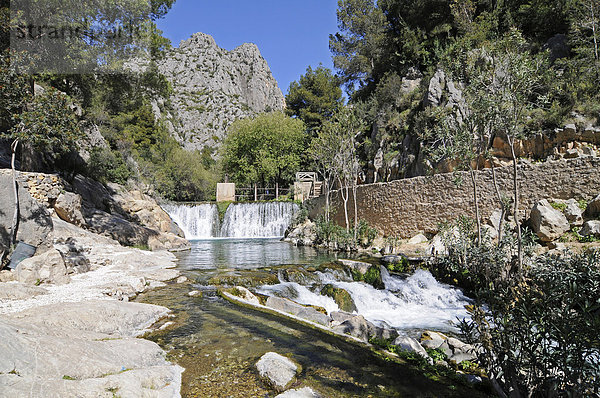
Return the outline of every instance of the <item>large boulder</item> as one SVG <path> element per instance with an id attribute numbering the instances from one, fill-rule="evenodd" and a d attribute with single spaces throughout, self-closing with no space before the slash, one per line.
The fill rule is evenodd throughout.
<path id="1" fill-rule="evenodd" d="M 126 303 L 105 300 L 76 303 L 61 303 L 31 309 L 11 315 L 3 315 L 0 319 L 0 335 L 7 344 L 0 344 L 0 396 L 13 397 L 31 396 L 58 397 L 103 397 L 107 396 L 140 397 L 165 397 L 179 396 L 182 368 L 171 364 L 166 360 L 164 351 L 155 343 L 135 337 L 168 312 L 167 308 L 138 303 Z"/>
<path id="2" fill-rule="evenodd" d="M 338 263 L 339 262 L 349 269 L 354 273 L 358 273 L 362 275 L 366 274 L 368 270 L 372 265 L 372 264 L 366 262 L 346 259 L 338 259 Z"/>
<path id="3" fill-rule="evenodd" d="M 435 107 L 441 105 L 443 92 L 445 87 L 445 74 L 443 70 L 438 69 L 430 80 L 428 90 L 426 94 L 425 101 L 425 105 Z"/>
<path id="4" fill-rule="evenodd" d="M 20 184 L 19 185 L 18 193 L 19 197 L 19 222 L 16 240 L 23 242 L 38 248 L 38 253 L 47 250 L 51 247 L 51 233 L 53 228 L 53 224 L 50 216 L 46 209 L 31 197 L 27 189 Z M 0 170 L 0 213 L 0 253 L 9 250 L 10 240 L 10 232 L 15 208 L 14 205 L 13 182 L 10 170 Z"/>
<path id="5" fill-rule="evenodd" d="M 394 340 L 393 344 L 397 346 L 400 351 L 410 352 L 415 353 L 426 359 L 430 361 L 431 359 L 427 353 L 427 352 L 423 347 L 418 341 L 408 336 L 399 336 Z"/>
<path id="6" fill-rule="evenodd" d="M 318 311 L 312 307 L 307 307 L 284 298 L 269 296 L 266 301 L 266 306 L 270 308 L 296 316 L 303 319 L 308 320 L 328 327 L 330 321 L 330 317 Z"/>
<path id="7" fill-rule="evenodd" d="M 255 365 L 261 378 L 271 387 L 280 392 L 286 390 L 294 381 L 299 370 L 299 367 L 292 360 L 274 352 L 266 352 Z"/>
<path id="8" fill-rule="evenodd" d="M 358 315 L 351 318 L 331 328 L 336 332 L 350 335 L 359 339 L 366 342 L 370 339 L 369 338 L 377 335 L 377 330 L 375 326 L 370 322 L 365 319 L 362 315 Z"/>
<path id="9" fill-rule="evenodd" d="M 125 214 L 134 221 L 148 228 L 156 230 L 163 233 L 170 233 L 184 238 L 184 233 L 179 226 L 175 223 L 164 209 L 151 197 L 138 189 L 127 190 L 121 185 L 111 183 L 107 185 L 111 192 L 111 198 L 114 207 L 116 207 L 121 214 Z"/>
<path id="10" fill-rule="evenodd" d="M 458 364 L 463 361 L 472 361 L 478 358 L 477 357 L 475 349 L 472 345 L 466 344 L 455 338 L 449 337 L 444 342 L 439 348 L 443 352 L 447 355 L 449 361 L 454 362 Z"/>
<path id="11" fill-rule="evenodd" d="M 423 234 L 420 233 L 411 238 L 407 243 L 411 245 L 417 245 L 427 243 L 428 241 L 427 237 Z"/>
<path id="12" fill-rule="evenodd" d="M 554 209 L 546 199 L 540 201 L 532 208 L 530 218 L 530 224 L 532 229 L 543 242 L 550 242 L 558 238 L 570 229 L 570 225 L 566 217 L 561 211 Z"/>
<path id="13" fill-rule="evenodd" d="M 586 236 L 592 236 L 596 238 L 600 238 L 600 220 L 589 220 L 584 223 L 582 228 L 580 232 L 581 235 Z"/>
<path id="14" fill-rule="evenodd" d="M 303 223 L 298 225 L 290 230 L 286 231 L 286 235 L 284 240 L 293 244 L 297 246 L 309 246 L 313 245 L 317 238 L 316 229 L 316 224 L 308 219 Z"/>
<path id="15" fill-rule="evenodd" d="M 82 212 L 82 200 L 80 195 L 69 192 L 64 192 L 59 195 L 54 205 L 54 209 L 59 218 L 72 224 L 79 226 L 85 226 L 85 219 Z"/>
<path id="16" fill-rule="evenodd" d="M 441 333 L 432 331 L 424 331 L 421 336 L 420 343 L 423 347 L 431 349 L 437 349 L 446 341 L 448 337 Z"/>
<path id="17" fill-rule="evenodd" d="M 97 181 L 80 175 L 76 175 L 72 182 L 72 187 L 75 193 L 79 194 L 85 207 L 89 207 L 107 212 L 111 212 L 113 206 L 110 192 L 107 189 L 104 185 Z"/>
<path id="18" fill-rule="evenodd" d="M 60 252 L 55 249 L 50 249 L 44 253 L 24 260 L 19 263 L 16 269 L 16 279 L 20 282 L 30 284 L 50 283 L 61 284 L 69 283 L 70 278 L 67 274 L 67 269 L 63 258 Z"/>
<path id="19" fill-rule="evenodd" d="M 304 268 L 300 266 L 293 267 L 287 268 L 281 272 L 281 276 L 284 281 L 289 282 L 294 282 L 304 286 L 315 284 L 321 284 L 321 279 L 317 273 L 308 271 Z"/>
<path id="20" fill-rule="evenodd" d="M 326 296 L 331 297 L 342 311 L 351 313 L 357 311 L 355 303 L 350 294 L 346 290 L 341 288 L 337 288 L 330 284 L 326 284 L 322 289 L 320 293 Z"/>
<path id="21" fill-rule="evenodd" d="M 43 295 L 48 293 L 47 289 L 37 286 L 33 286 L 20 283 L 0 283 L 0 301 L 21 300 L 29 299 L 36 296 Z"/>
<path id="22" fill-rule="evenodd" d="M 584 223 L 583 216 L 583 211 L 580 207 L 578 203 L 575 199 L 570 199 L 565 202 L 566 207 L 564 211 L 564 214 L 571 226 L 580 226 Z"/>
<path id="23" fill-rule="evenodd" d="M 148 242 L 151 237 L 159 235 L 159 232 L 136 224 L 115 215 L 100 210 L 90 209 L 86 211 L 86 224 L 91 231 L 102 235 L 108 236 L 118 241 L 120 244 L 128 246 L 143 246 L 148 245 Z"/>
<path id="24" fill-rule="evenodd" d="M 589 218 L 595 218 L 600 216 L 600 195 L 599 195 L 593 199 L 588 205 L 585 211 L 585 216 Z"/>

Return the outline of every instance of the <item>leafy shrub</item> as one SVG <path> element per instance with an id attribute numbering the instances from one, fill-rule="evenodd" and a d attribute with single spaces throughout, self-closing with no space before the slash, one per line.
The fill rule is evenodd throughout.
<path id="1" fill-rule="evenodd" d="M 578 232 L 582 229 L 579 227 L 573 227 L 571 231 L 568 232 L 561 236 L 559 240 L 562 242 L 572 242 L 574 241 L 582 243 L 590 243 L 598 241 L 598 238 L 591 234 L 589 235 L 582 235 Z"/>
<path id="2" fill-rule="evenodd" d="M 127 164 L 123 156 L 120 152 L 112 150 L 108 148 L 101 148 L 97 147 L 92 150 L 90 154 L 90 158 L 87 165 L 87 174 L 92 177 L 104 183 L 109 182 L 113 182 L 121 184 L 125 184 L 129 178 L 133 177 L 134 173 Z"/>
<path id="3" fill-rule="evenodd" d="M 372 227 L 364 220 L 359 220 L 357 227 L 357 236 L 358 242 L 361 246 L 365 248 L 369 247 L 377 236 L 378 232 L 376 228 Z"/>
<path id="4" fill-rule="evenodd" d="M 597 382 L 600 378 L 600 339 L 597 332 L 600 328 L 600 253 L 533 256 L 526 243 L 525 267 L 517 270 L 515 258 L 516 239 L 512 233 L 506 233 L 499 245 L 486 244 L 476 245 L 467 228 L 461 234 L 459 225 L 454 231 L 455 242 L 449 245 L 449 254 L 431 263 L 434 273 L 457 278 L 475 294 L 478 304 L 469 307 L 471 320 L 462 320 L 461 329 L 467 342 L 479 345 L 478 361 L 490 376 L 499 396 L 593 396 L 600 392 Z M 530 234 L 524 234 L 528 244 L 532 242 Z"/>
<path id="5" fill-rule="evenodd" d="M 403 256 L 401 261 L 397 263 L 387 263 L 386 266 L 387 269 L 392 272 L 403 273 L 409 272 L 411 267 L 409 262 L 407 258 Z"/>
<path id="6" fill-rule="evenodd" d="M 357 227 L 356 242 L 354 239 L 354 229 L 352 228 L 348 231 L 343 227 L 331 221 L 325 221 L 324 217 L 319 217 L 316 221 L 316 233 L 318 242 L 328 244 L 334 244 L 338 249 L 345 250 L 356 250 L 359 246 L 365 248 L 369 247 L 372 244 L 378 233 L 376 229 L 369 226 L 367 222 L 363 220 L 359 220 Z"/>
<path id="7" fill-rule="evenodd" d="M 501 243 L 493 245 L 491 239 L 484 233 L 482 237 L 482 243 L 478 244 L 474 221 L 465 217 L 461 217 L 453 223 L 442 225 L 440 229 L 444 243 L 448 251 L 447 255 L 434 258 L 426 264 L 427 268 L 439 279 L 445 282 L 458 285 L 470 292 L 476 294 L 483 287 L 489 287 L 498 281 L 508 279 L 520 271 L 516 267 L 517 247 L 517 237 L 506 224 Z M 524 228 L 522 232 L 522 241 L 524 253 L 524 257 L 528 258 L 532 256 L 536 237 L 529 229 Z"/>
<path id="8" fill-rule="evenodd" d="M 308 218 L 308 210 L 305 206 L 300 206 L 299 210 L 295 214 L 291 222 L 291 226 L 296 226 L 304 223 Z"/>
<path id="9" fill-rule="evenodd" d="M 438 348 L 434 349 L 430 348 L 426 348 L 428 355 L 434 360 L 434 364 L 436 362 L 445 362 L 448 360 L 448 356 L 441 350 Z"/>
<path id="10" fill-rule="evenodd" d="M 381 271 L 379 266 L 375 265 L 370 266 L 364 274 L 361 274 L 360 272 L 353 270 L 352 271 L 353 280 L 358 281 L 362 281 L 373 286 L 374 288 L 379 289 L 384 289 L 385 286 L 382 280 Z"/>
<path id="11" fill-rule="evenodd" d="M 353 243 L 352 245 L 353 238 L 352 234 L 348 232 L 342 227 L 331 221 L 325 221 L 324 217 L 319 217 L 316 221 L 316 234 L 318 242 L 328 244 L 328 245 L 333 244 L 340 249 L 349 249 L 353 248 Z"/>

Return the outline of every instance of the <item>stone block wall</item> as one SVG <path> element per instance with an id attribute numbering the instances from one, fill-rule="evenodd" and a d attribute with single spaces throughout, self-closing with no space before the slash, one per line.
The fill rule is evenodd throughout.
<path id="1" fill-rule="evenodd" d="M 457 172 L 399 180 L 386 183 L 366 184 L 358 187 L 358 218 L 363 219 L 385 236 L 394 236 L 402 238 L 410 238 L 420 232 L 437 232 L 440 223 L 453 220 L 462 215 L 474 217 L 473 200 L 473 189 L 468 172 Z M 572 198 L 590 200 L 600 193 L 600 157 L 586 156 L 573 159 L 550 160 L 542 163 L 531 163 L 523 162 L 520 166 L 520 199 L 521 219 L 528 218 L 530 210 L 537 201 L 547 198 L 562 199 Z M 477 172 L 480 206 L 482 220 L 486 220 L 494 210 L 499 208 L 493 182 L 491 168 Z M 496 168 L 496 176 L 500 190 L 508 196 L 512 194 L 512 167 L 507 167 Z M 341 225 L 345 225 L 345 220 L 342 201 L 338 192 L 332 192 L 332 213 L 334 221 Z M 309 215 L 313 220 L 322 213 L 326 199 L 322 196 L 305 203 L 309 209 Z M 348 206 L 349 218 L 353 217 L 353 203 L 351 194 Z"/>

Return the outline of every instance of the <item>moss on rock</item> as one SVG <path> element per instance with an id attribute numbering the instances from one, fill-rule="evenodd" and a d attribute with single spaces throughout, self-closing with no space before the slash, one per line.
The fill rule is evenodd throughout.
<path id="1" fill-rule="evenodd" d="M 352 270 L 353 279 L 356 281 L 362 281 L 373 286 L 374 288 L 379 289 L 384 289 L 385 286 L 382 280 L 381 271 L 379 266 L 374 265 L 369 267 L 367 271 L 363 274 L 356 270 Z"/>
<path id="2" fill-rule="evenodd" d="M 251 271 L 237 270 L 239 271 L 225 273 L 216 275 L 210 278 L 207 282 L 209 285 L 222 286 L 231 286 L 256 287 L 266 285 L 272 285 L 280 283 L 277 275 L 266 271 Z"/>
<path id="3" fill-rule="evenodd" d="M 330 297 L 335 301 L 339 308 L 343 311 L 353 313 L 351 312 L 357 311 L 355 304 L 350 294 L 346 290 L 341 288 L 337 288 L 330 284 L 328 284 L 323 287 L 320 294 Z"/>

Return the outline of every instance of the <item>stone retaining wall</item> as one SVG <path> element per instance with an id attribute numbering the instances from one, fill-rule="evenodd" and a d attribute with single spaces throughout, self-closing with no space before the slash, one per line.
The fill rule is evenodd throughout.
<path id="1" fill-rule="evenodd" d="M 386 183 L 366 184 L 358 187 L 358 217 L 365 220 L 385 236 L 408 238 L 420 232 L 437 232 L 439 223 L 456 219 L 460 214 L 474 217 L 473 200 L 473 190 L 470 177 L 467 172 L 457 172 L 399 180 Z M 541 163 L 521 163 L 520 168 L 520 200 L 521 218 L 528 218 L 530 209 L 538 201 L 545 198 L 564 199 L 572 198 L 590 200 L 600 193 L 600 157 L 585 156 L 580 158 L 570 159 L 552 160 Z M 482 219 L 487 219 L 495 209 L 499 208 L 494 188 L 491 168 L 477 172 L 477 178 Z M 496 168 L 496 175 L 501 191 L 507 195 L 511 195 L 512 179 L 512 167 Z M 338 192 L 333 192 L 333 218 L 339 225 L 345 225 L 342 201 Z M 307 202 L 310 218 L 315 219 L 322 212 L 326 199 L 322 196 Z M 353 218 L 353 203 L 351 198 L 348 204 L 349 218 Z M 457 180 L 463 180 L 460 185 L 455 184 Z"/>

